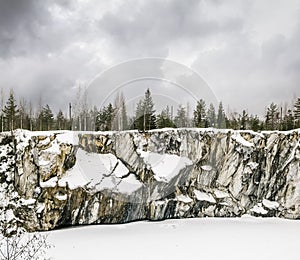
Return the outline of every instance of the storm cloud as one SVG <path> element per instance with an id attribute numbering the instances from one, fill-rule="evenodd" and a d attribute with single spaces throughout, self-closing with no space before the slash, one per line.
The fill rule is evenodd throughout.
<path id="1" fill-rule="evenodd" d="M 87 83 L 103 70 L 125 61 L 146 57 L 166 58 L 190 67 L 202 76 L 219 100 L 223 101 L 229 110 L 247 108 L 250 113 L 263 114 L 266 105 L 273 101 L 278 103 L 289 102 L 295 97 L 300 95 L 299 86 L 300 72 L 300 2 L 295 0 L 237 1 L 199 0 L 183 1 L 179 0 L 153 1 L 128 0 L 98 1 L 77 0 L 71 1 L 35 1 L 1 0 L 0 5 L 0 84 L 7 94 L 12 87 L 18 97 L 24 97 L 36 103 L 40 96 L 44 103 L 48 103 L 55 108 L 59 107 L 66 108 L 68 103 L 74 99 L 75 88 L 80 82 Z"/>

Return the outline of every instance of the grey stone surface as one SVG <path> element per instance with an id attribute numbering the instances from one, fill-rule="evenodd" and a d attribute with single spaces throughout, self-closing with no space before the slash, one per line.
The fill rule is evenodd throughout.
<path id="1" fill-rule="evenodd" d="M 15 215 L 21 219 L 24 226 L 30 231 L 51 229 L 71 225 L 110 223 L 122 223 L 139 220 L 159 220 L 171 218 L 212 217 L 237 217 L 247 214 L 256 216 L 300 219 L 300 131 L 280 132 L 262 132 L 203 129 L 167 129 L 140 133 L 136 131 L 118 132 L 101 132 L 83 133 L 63 131 L 53 132 L 33 132 L 16 130 L 13 137 L 8 133 L 0 133 L 1 154 L 0 163 L 1 183 L 12 182 L 24 202 L 21 207 L 15 209 Z M 72 186 L 71 175 L 74 179 L 78 173 L 84 181 Z M 111 168 L 104 168 L 103 160 L 110 160 Z M 99 157 L 99 162 L 93 164 L 88 161 Z M 92 176 L 89 170 L 94 171 Z M 79 158 L 79 154 L 85 155 Z"/>

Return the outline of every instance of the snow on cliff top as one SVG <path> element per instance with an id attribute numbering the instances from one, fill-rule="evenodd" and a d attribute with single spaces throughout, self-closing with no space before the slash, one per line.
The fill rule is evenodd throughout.
<path id="1" fill-rule="evenodd" d="M 95 188 L 95 190 L 101 190 L 108 189 L 121 192 L 122 193 L 130 193 L 140 188 L 142 185 L 135 177 L 133 174 L 129 174 L 129 171 L 125 165 L 112 154 L 104 154 L 88 153 L 81 149 L 78 149 L 76 156 L 76 162 L 74 166 L 66 172 L 65 176 L 62 177 L 58 182 L 59 186 L 65 186 L 67 182 L 71 190 L 78 187 L 82 187 L 87 185 L 92 188 Z"/>

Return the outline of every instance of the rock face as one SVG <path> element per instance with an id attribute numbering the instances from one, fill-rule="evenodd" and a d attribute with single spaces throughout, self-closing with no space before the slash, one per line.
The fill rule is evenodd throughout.
<path id="1" fill-rule="evenodd" d="M 164 129 L 141 133 L 136 131 L 79 133 L 70 131 L 44 132 L 15 131 L 13 136 L 9 133 L 1 133 L 0 181 L 2 186 L 6 183 L 12 183 L 20 198 L 20 206 L 16 208 L 14 213 L 29 231 L 46 230 L 71 225 L 107 223 L 122 223 L 138 220 L 159 220 L 171 218 L 210 217 L 237 217 L 247 213 L 256 216 L 273 216 L 294 219 L 300 219 L 300 130 L 285 132 L 262 132 L 203 129 Z"/>

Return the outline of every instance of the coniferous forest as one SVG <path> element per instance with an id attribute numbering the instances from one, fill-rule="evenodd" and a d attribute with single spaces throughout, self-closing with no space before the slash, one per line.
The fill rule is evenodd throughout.
<path id="1" fill-rule="evenodd" d="M 252 130 L 256 131 L 269 130 L 288 130 L 300 128 L 300 97 L 289 104 L 282 107 L 275 103 L 266 104 L 267 108 L 263 117 L 250 113 L 247 109 L 226 113 L 222 102 L 216 107 L 212 104 L 208 104 L 202 99 L 198 100 L 195 108 L 189 117 L 189 106 L 179 105 L 176 112 L 173 115 L 173 108 L 168 105 L 159 112 L 155 110 L 155 104 L 151 95 L 151 90 L 147 89 L 143 98 L 137 102 L 134 115 L 130 117 L 127 113 L 125 96 L 122 92 L 117 94 L 113 103 L 110 103 L 106 106 L 89 108 L 85 97 L 77 97 L 77 102 L 66 104 L 68 110 L 64 112 L 62 108 L 55 113 L 48 104 L 39 104 L 39 108 L 34 108 L 31 102 L 24 99 L 17 99 L 13 90 L 10 90 L 5 101 L 4 94 L 1 90 L 1 115 L 0 119 L 1 131 L 9 131 L 20 128 L 35 131 L 63 130 L 96 131 L 108 131 L 113 130 L 118 131 L 136 129 L 143 131 L 167 127 L 176 128 L 188 127 L 207 128 L 211 127 L 216 128 L 228 128 L 236 130 Z"/>

